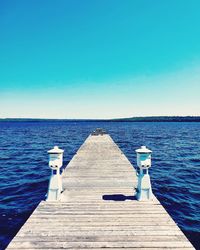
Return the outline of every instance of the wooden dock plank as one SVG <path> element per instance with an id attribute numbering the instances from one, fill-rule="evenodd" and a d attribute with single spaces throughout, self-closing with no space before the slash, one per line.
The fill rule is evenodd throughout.
<path id="1" fill-rule="evenodd" d="M 23 241 L 19 242 L 13 241 L 13 243 L 10 247 L 10 249 L 16 248 L 21 249 L 27 249 L 31 248 L 35 249 L 39 248 L 46 249 L 53 248 L 55 249 L 60 248 L 69 249 L 84 248 L 88 249 L 89 248 L 138 248 L 146 248 L 150 247 L 152 248 L 154 247 L 162 249 L 168 248 L 172 248 L 176 249 L 177 247 L 182 248 L 182 249 L 191 247 L 191 245 L 186 241 L 166 241 L 161 242 L 161 241 L 157 242 L 149 241 L 150 242 L 143 241 L 139 242 L 133 241 L 129 242 L 125 241 L 121 242 L 122 241 L 114 242 L 116 241 L 110 242 L 105 242 L 107 241 L 100 242 L 96 241 L 82 242 L 66 242 L 68 241 L 62 242 L 57 241 L 55 242 L 50 240 L 45 242 L 39 241 Z"/>
<path id="2" fill-rule="evenodd" d="M 148 202 L 138 202 L 135 198 L 135 188 L 137 184 L 137 180 L 136 171 L 125 156 L 113 141 L 109 135 L 102 135 L 98 136 L 89 136 L 70 162 L 63 173 L 63 183 L 64 191 L 62 195 L 62 200 L 58 202 L 50 202 L 42 201 L 38 206 L 13 240 L 9 245 L 8 249 L 92 249 L 100 249 L 104 248 L 115 249 L 188 249 L 194 249 L 191 244 L 156 198 L 152 201 Z"/>

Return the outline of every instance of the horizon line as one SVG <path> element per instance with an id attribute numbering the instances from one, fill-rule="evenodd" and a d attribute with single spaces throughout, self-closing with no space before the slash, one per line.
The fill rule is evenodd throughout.
<path id="1" fill-rule="evenodd" d="M 200 115 L 151 115 L 153 116 L 150 115 L 146 116 L 139 116 L 125 117 L 107 118 L 53 118 L 33 117 L 10 117 L 2 118 L 0 116 L 0 120 L 17 120 L 15 119 L 22 120 L 26 120 L 24 119 L 31 120 L 106 120 L 119 120 L 123 119 L 146 118 L 200 118 Z"/>

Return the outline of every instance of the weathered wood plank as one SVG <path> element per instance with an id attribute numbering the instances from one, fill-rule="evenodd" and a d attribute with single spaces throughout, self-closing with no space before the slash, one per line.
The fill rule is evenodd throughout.
<path id="1" fill-rule="evenodd" d="M 183 248 L 181 247 L 175 247 L 177 248 L 171 247 L 151 247 L 153 248 L 149 247 L 147 248 L 141 247 L 143 248 L 139 247 L 140 248 L 136 247 L 126 248 L 122 247 L 124 248 L 116 247 L 115 248 L 109 247 L 110 248 L 106 247 L 107 248 L 110 250 L 125 250 L 123 249 L 129 250 L 133 250 L 131 249 L 138 250 L 159 250 L 163 249 L 172 250 L 183 250 Z M 63 248 L 57 248 L 59 247 L 54 248 L 50 247 L 49 249 L 49 247 L 45 249 L 52 250 L 63 250 Z M 73 249 L 85 250 L 86 249 L 92 249 L 90 248 L 73 247 Z M 185 247 L 184 250 L 194 250 L 194 248 L 192 247 Z M 25 249 L 31 250 L 33 250 L 36 248 L 31 248 L 29 247 Z M 37 248 L 37 250 L 44 250 L 44 248 Z M 102 248 L 95 248 L 95 250 L 102 250 Z M 22 249 L 20 247 L 18 248 L 13 248 L 15 249 L 20 249 L 18 250 Z"/>
<path id="2" fill-rule="evenodd" d="M 191 244 L 187 241 L 175 241 L 151 242 L 153 241 L 147 242 L 143 241 L 139 242 L 131 241 L 133 242 L 125 242 L 127 241 L 119 242 L 96 242 L 98 241 L 90 242 L 55 242 L 51 241 L 45 242 L 40 241 L 18 242 L 13 241 L 11 245 L 10 244 L 9 249 L 18 248 L 24 249 L 31 248 L 35 249 L 40 248 L 46 249 L 51 248 L 63 248 L 68 249 L 73 248 L 71 249 L 80 248 L 146 248 L 151 247 L 151 248 L 155 247 L 160 248 L 166 249 L 164 248 L 170 247 L 176 249 L 176 247 L 182 248 L 182 249 L 191 247 Z"/>
<path id="3" fill-rule="evenodd" d="M 173 231 L 172 228 L 168 228 L 168 230 L 159 230 L 155 231 L 149 230 L 150 231 L 138 230 L 140 231 L 134 230 L 99 230 L 88 228 L 88 230 L 77 230 L 78 229 L 72 230 L 68 230 L 70 231 L 65 230 L 43 231 L 30 231 L 32 230 L 27 231 L 23 230 L 23 232 L 19 232 L 18 235 L 19 236 L 15 239 L 22 239 L 28 235 L 28 231 L 31 235 L 31 237 L 35 237 L 39 236 L 44 237 L 48 236 L 51 237 L 58 236 L 62 237 L 66 236 L 70 237 L 71 236 L 75 236 L 79 235 L 80 231 L 82 236 L 121 236 L 119 235 L 126 236 L 172 236 L 183 235 L 181 231 L 176 229 L 175 227 Z"/>
<path id="4" fill-rule="evenodd" d="M 65 235 L 65 237 L 57 235 L 51 236 L 32 236 L 34 235 L 23 237 L 18 237 L 12 241 L 15 242 L 25 242 L 23 241 L 29 242 L 29 241 L 33 242 L 37 241 L 42 242 L 50 241 L 55 242 L 106 242 L 119 242 L 117 241 L 124 242 L 155 242 L 178 241 L 185 240 L 184 236 L 182 235 L 153 235 L 154 236 L 148 235 L 143 235 L 141 236 L 137 235 L 137 236 L 133 235 L 129 236 L 129 235 L 91 235 L 87 235 L 87 236 L 81 233 L 77 236 L 77 235 L 74 236 L 70 235 Z"/>
<path id="5" fill-rule="evenodd" d="M 80 231 L 95 231 L 99 230 L 100 231 L 111 231 L 109 230 L 116 231 L 135 231 L 133 232 L 142 231 L 145 233 L 145 232 L 154 231 L 179 231 L 181 232 L 179 228 L 177 226 L 165 225 L 153 225 L 155 226 L 149 225 L 126 225 L 108 226 L 104 227 L 96 225 L 97 226 L 92 225 L 88 225 L 84 226 L 79 225 L 79 227 L 78 228 L 75 224 L 74 226 L 68 225 L 70 226 L 66 225 L 65 226 L 58 228 L 54 227 L 54 231 L 53 229 L 52 232 L 57 232 Z M 43 232 L 50 231 L 48 225 L 45 227 L 46 226 L 41 227 L 37 227 L 37 230 L 34 229 L 36 228 L 30 227 L 29 227 L 25 224 L 22 228 L 19 233 L 28 232 L 28 233 Z"/>
<path id="6" fill-rule="evenodd" d="M 155 247 L 151 248 L 151 247 L 146 248 L 142 247 L 144 248 L 139 247 L 141 248 L 135 247 L 128 248 L 126 247 L 127 248 L 122 247 L 124 248 L 116 247 L 115 248 L 109 247 L 110 248 L 106 247 L 111 250 L 117 250 L 115 249 L 120 250 L 118 249 L 122 250 L 124 249 L 129 250 L 133 249 L 138 250 L 160 250 L 162 249 L 175 250 L 173 249 L 178 250 L 183 250 L 183 248 L 175 247 L 177 248 L 171 247 L 166 247 L 164 248 L 162 247 L 158 248 L 160 247 Z M 48 248 L 50 247 L 46 248 L 46 249 L 51 250 L 63 250 L 63 248 Z M 90 249 L 88 248 L 83 248 L 79 247 L 77 248 L 73 247 L 73 249 L 77 249 L 81 250 Z M 194 248 L 192 247 L 185 247 L 184 250 L 194 250 Z M 25 249 L 33 250 L 36 248 L 29 248 L 31 247 Z M 44 248 L 37 248 L 37 250 L 44 250 Z M 102 248 L 95 248 L 95 250 L 102 250 Z M 13 249 L 20 250 L 21 250 L 21 248 L 15 248 Z"/>

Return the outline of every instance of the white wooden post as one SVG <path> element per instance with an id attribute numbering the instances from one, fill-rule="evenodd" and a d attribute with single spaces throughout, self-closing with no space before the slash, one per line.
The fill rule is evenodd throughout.
<path id="1" fill-rule="evenodd" d="M 153 199 L 153 195 L 152 190 L 150 176 L 148 172 L 148 170 L 151 166 L 151 155 L 152 151 L 147 148 L 145 147 L 147 146 L 142 146 L 141 148 L 136 150 L 137 156 L 137 164 L 140 169 L 140 171 L 138 175 L 137 197 L 137 199 L 140 201 L 144 201 L 151 200 Z"/>
<path id="2" fill-rule="evenodd" d="M 49 182 L 48 192 L 47 197 L 47 201 L 55 201 L 60 199 L 61 192 L 63 191 L 62 184 L 62 179 L 60 171 L 61 166 L 62 168 L 63 162 L 63 154 L 64 150 L 60 149 L 56 146 L 54 148 L 48 151 L 49 155 L 49 166 L 51 169 L 51 174 Z"/>

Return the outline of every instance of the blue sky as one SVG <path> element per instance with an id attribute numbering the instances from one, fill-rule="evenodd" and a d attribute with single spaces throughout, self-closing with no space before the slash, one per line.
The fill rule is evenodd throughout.
<path id="1" fill-rule="evenodd" d="M 58 1 L 46 0 L 18 0 L 0 0 L 0 117 L 76 118 L 103 118 L 159 115 L 200 115 L 200 29 L 200 2 L 196 0 L 151 0 L 63 0 Z"/>

